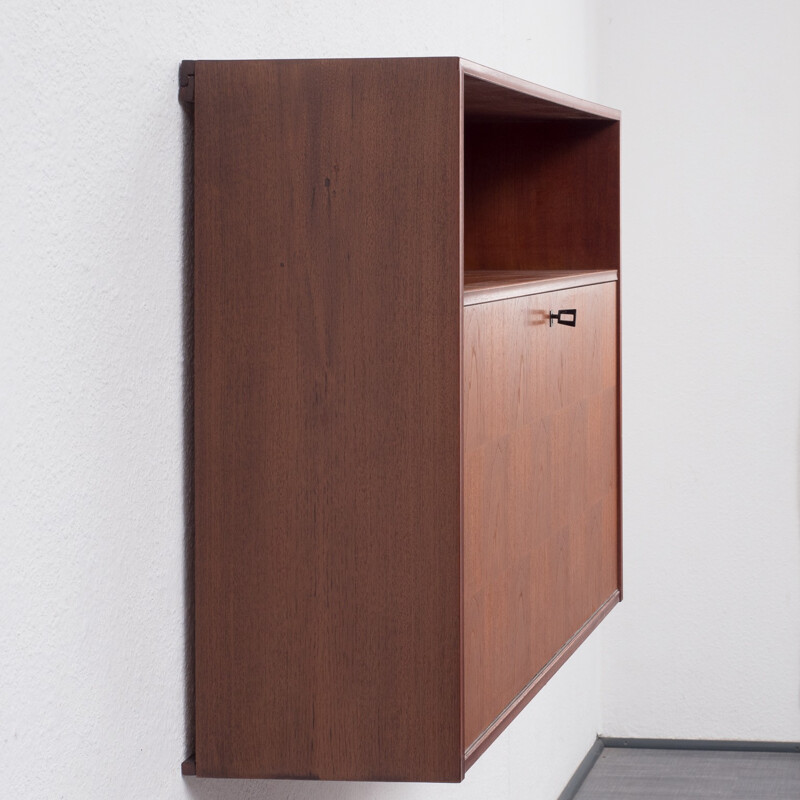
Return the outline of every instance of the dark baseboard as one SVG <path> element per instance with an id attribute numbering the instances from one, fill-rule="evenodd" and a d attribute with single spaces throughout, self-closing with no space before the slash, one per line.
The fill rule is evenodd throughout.
<path id="1" fill-rule="evenodd" d="M 759 752 L 774 753 L 800 753 L 800 742 L 749 741 L 733 740 L 661 739 L 599 736 L 584 758 L 558 798 L 558 800 L 573 800 L 581 786 L 605 748 L 654 749 L 709 751 Z"/>
<path id="2" fill-rule="evenodd" d="M 557 800 L 573 800 L 583 782 L 602 753 L 605 747 L 602 739 L 598 737 L 559 796 Z"/>
<path id="3" fill-rule="evenodd" d="M 603 742 L 605 747 L 613 748 L 658 749 L 685 750 L 718 751 L 800 753 L 800 742 L 747 741 L 731 740 L 660 739 L 642 738 L 625 738 L 600 736 L 599 740 Z"/>

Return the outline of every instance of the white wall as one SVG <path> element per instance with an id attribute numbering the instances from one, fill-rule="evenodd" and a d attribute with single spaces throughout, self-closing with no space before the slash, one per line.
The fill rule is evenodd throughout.
<path id="1" fill-rule="evenodd" d="M 0 268 L 0 543 L 0 795 L 17 798 L 368 798 L 555 798 L 599 730 L 610 735 L 800 740 L 800 547 L 798 479 L 800 381 L 800 6 L 792 0 L 765 2 L 598 0 L 509 0 L 489 6 L 476 2 L 224 3 L 54 4 L 6 0 L 0 32 Z M 625 601 L 456 787 L 204 781 L 179 777 L 179 765 L 187 750 L 185 713 L 184 474 L 184 171 L 187 122 L 175 98 L 180 58 L 375 56 L 459 54 L 563 90 L 623 108 Z"/>
<path id="2" fill-rule="evenodd" d="M 617 736 L 800 740 L 800 545 L 798 477 L 800 377 L 800 5 L 794 0 L 675 0 L 659 3 L 636 0 L 607 0 L 597 4 L 600 60 L 598 99 L 622 109 L 623 349 L 625 600 L 604 626 L 604 734 Z"/>
<path id="3" fill-rule="evenodd" d="M 575 94 L 593 97 L 595 32 L 584 0 L 424 1 L 381 3 L 352 0 L 266 3 L 213 0 L 125 3 L 58 3 L 5 0 L 0 31 L 0 263 L 4 275 L 0 295 L 0 447 L 0 537 L 0 795 L 15 798 L 293 798 L 554 798 L 591 744 L 600 721 L 598 632 L 456 787 L 374 786 L 184 780 L 178 766 L 187 753 L 185 714 L 184 473 L 184 200 L 187 121 L 177 102 L 177 69 L 181 58 L 374 56 L 459 54 Z"/>

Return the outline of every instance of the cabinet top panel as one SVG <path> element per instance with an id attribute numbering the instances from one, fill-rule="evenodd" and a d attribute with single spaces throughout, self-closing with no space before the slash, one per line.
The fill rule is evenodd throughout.
<path id="1" fill-rule="evenodd" d="M 339 63 L 393 62 L 400 67 L 404 62 L 410 65 L 414 62 L 429 61 L 451 62 L 454 69 L 459 68 L 464 77 L 463 94 L 465 115 L 476 118 L 515 119 L 525 120 L 576 119 L 618 121 L 621 117 L 618 110 L 580 99 L 507 74 L 458 57 L 431 57 L 427 58 L 348 59 L 289 59 L 280 61 L 315 62 L 319 65 Z M 196 61 L 187 60 L 182 63 L 180 73 L 180 99 L 190 103 L 194 101 L 194 81 Z M 246 68 L 247 60 L 237 62 Z"/>
<path id="2" fill-rule="evenodd" d="M 466 60 L 461 59 L 461 66 L 464 77 L 464 115 L 477 117 L 514 118 L 529 120 L 542 119 L 586 119 L 616 121 L 622 116 L 618 110 L 580 99 Z"/>

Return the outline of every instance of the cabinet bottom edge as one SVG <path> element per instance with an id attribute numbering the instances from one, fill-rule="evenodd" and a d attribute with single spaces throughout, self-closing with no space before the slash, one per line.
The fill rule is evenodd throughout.
<path id="1" fill-rule="evenodd" d="M 463 758 L 459 758 L 457 768 L 442 772 L 418 774 L 412 769 L 406 773 L 378 772 L 363 774 L 348 774 L 333 776 L 322 776 L 299 772 L 286 773 L 270 770 L 243 773 L 202 769 L 198 770 L 195 753 L 181 763 L 181 774 L 185 777 L 190 777 L 229 780 L 283 780 L 325 782 L 344 782 L 342 781 L 393 783 L 444 783 L 457 784 L 463 781 L 465 769 Z"/>
<path id="2" fill-rule="evenodd" d="M 496 718 L 475 740 L 465 751 L 464 767 L 467 771 L 491 744 L 543 687 L 580 645 L 595 629 L 620 599 L 620 592 L 617 588 L 540 671 Z"/>

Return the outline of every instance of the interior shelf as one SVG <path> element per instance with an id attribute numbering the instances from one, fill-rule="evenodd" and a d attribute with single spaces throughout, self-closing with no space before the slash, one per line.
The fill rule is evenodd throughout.
<path id="1" fill-rule="evenodd" d="M 618 269 L 594 270 L 468 270 L 464 272 L 464 285 L 463 304 L 466 306 L 523 296 L 616 281 L 618 280 Z"/>

